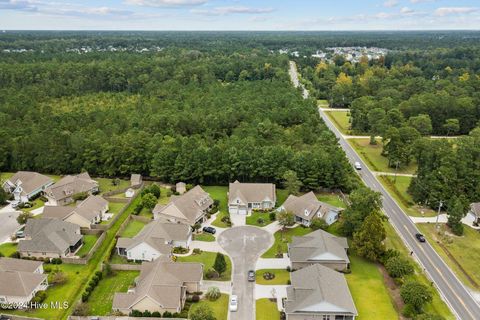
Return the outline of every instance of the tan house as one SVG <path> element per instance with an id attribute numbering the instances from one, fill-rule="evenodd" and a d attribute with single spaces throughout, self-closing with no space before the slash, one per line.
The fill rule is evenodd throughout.
<path id="1" fill-rule="evenodd" d="M 316 264 L 291 273 L 291 286 L 287 287 L 287 298 L 285 302 L 285 311 L 287 320 L 310 320 L 314 319 L 325 320 L 354 320 L 358 314 L 346 281 L 344 275 L 329 268 Z"/>
<path id="2" fill-rule="evenodd" d="M 253 210 L 270 210 L 275 207 L 276 199 L 276 188 L 274 184 L 268 183 L 241 183 L 237 181 L 229 184 L 228 202 L 229 214 L 236 214 L 247 215 Z"/>
<path id="3" fill-rule="evenodd" d="M 129 260 L 135 260 L 152 261 L 162 256 L 171 256 L 172 247 L 181 247 L 188 248 L 192 239 L 192 230 L 190 226 L 185 224 L 171 223 L 165 223 L 159 220 L 147 224 L 134 238 L 119 238 L 117 242 L 116 247 L 118 254 L 125 257 Z"/>
<path id="4" fill-rule="evenodd" d="M 28 303 L 35 295 L 39 291 L 48 289 L 48 276 L 43 274 L 43 269 L 42 262 L 19 259 L 4 258 L 0 258 L 0 304 L 14 304 L 21 307 Z"/>
<path id="5" fill-rule="evenodd" d="M 213 200 L 208 193 L 204 191 L 201 187 L 197 185 L 193 188 L 184 194 L 179 196 L 172 196 L 169 203 L 166 205 L 157 204 L 153 210 L 154 218 L 155 220 L 159 220 L 167 222 L 182 223 L 192 226 L 198 223 L 201 223 L 205 221 L 205 216 L 211 208 L 213 204 Z"/>
<path id="6" fill-rule="evenodd" d="M 168 258 L 161 258 L 151 262 L 144 262 L 141 267 L 141 271 L 139 276 L 135 281 L 135 288 L 131 289 L 128 293 L 116 293 L 114 297 L 112 309 L 127 314 L 134 310 L 155 312 L 156 311 L 163 313 L 167 311 L 173 313 L 180 312 L 184 306 L 187 292 L 195 292 L 200 291 L 201 284 L 203 276 L 203 265 L 198 263 L 178 263 L 170 261 Z"/>
<path id="7" fill-rule="evenodd" d="M 47 198 L 50 205 L 66 205 L 74 202 L 74 196 L 82 193 L 86 193 L 91 195 L 99 191 L 99 184 L 95 180 L 91 179 L 88 173 L 85 172 L 78 175 L 69 175 L 64 177 L 56 183 L 45 190 L 45 195 Z"/>
<path id="8" fill-rule="evenodd" d="M 101 196 L 90 196 L 75 207 L 67 206 L 44 206 L 43 217 L 57 219 L 76 224 L 83 228 L 87 228 L 90 229 L 92 225 L 100 223 L 104 214 L 108 211 L 109 205 L 108 201 Z"/>
<path id="9" fill-rule="evenodd" d="M 47 176 L 35 172 L 23 171 L 19 171 L 3 183 L 2 187 L 8 194 L 13 194 L 15 201 L 23 203 L 27 202 L 31 199 L 40 194 L 48 187 L 53 184 L 53 180 Z"/>
<path id="10" fill-rule="evenodd" d="M 137 188 L 142 184 L 143 180 L 141 175 L 139 174 L 131 174 L 130 182 L 130 186 L 132 187 L 136 187 Z"/>
<path id="11" fill-rule="evenodd" d="M 330 225 L 337 221 L 340 214 L 344 209 L 333 206 L 318 200 L 316 196 L 313 192 L 310 192 L 298 197 L 290 194 L 287 200 L 276 210 L 281 211 L 287 211 L 293 213 L 295 216 L 295 221 L 305 226 L 310 226 L 311 222 L 314 218 L 319 218 L 324 220 L 329 225 Z"/>
<path id="12" fill-rule="evenodd" d="M 28 219 L 24 230 L 25 238 L 18 243 L 18 251 L 22 257 L 51 258 L 58 258 L 70 256 L 78 250 L 83 243 L 83 237 L 80 232 L 80 226 L 75 224 L 57 219 L 45 218 L 39 219 Z"/>
<path id="13" fill-rule="evenodd" d="M 341 270 L 348 269 L 350 262 L 347 253 L 349 246 L 346 238 L 335 236 L 323 230 L 318 230 L 301 237 L 293 236 L 292 241 L 288 246 L 288 253 L 291 263 L 291 269 L 300 269 L 315 264 L 320 264 L 335 270 Z"/>

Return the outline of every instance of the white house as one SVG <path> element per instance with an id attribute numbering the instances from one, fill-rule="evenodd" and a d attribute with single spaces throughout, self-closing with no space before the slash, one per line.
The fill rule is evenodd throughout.
<path id="1" fill-rule="evenodd" d="M 20 171 L 4 182 L 2 186 L 4 190 L 8 193 L 12 193 L 15 200 L 22 203 L 27 202 L 34 197 L 40 194 L 48 187 L 53 184 L 53 180 L 46 176 L 36 172 Z"/>
<path id="2" fill-rule="evenodd" d="M 264 210 L 270 210 L 275 207 L 276 199 L 276 188 L 274 184 L 266 183 L 241 183 L 237 181 L 229 184 L 228 205 L 230 215 L 231 214 L 239 214 L 244 215 L 249 214 L 253 209 Z"/>
<path id="3" fill-rule="evenodd" d="M 130 188 L 128 188 L 125 192 L 125 197 L 127 198 L 131 198 L 133 197 L 135 193 L 134 189 Z"/>

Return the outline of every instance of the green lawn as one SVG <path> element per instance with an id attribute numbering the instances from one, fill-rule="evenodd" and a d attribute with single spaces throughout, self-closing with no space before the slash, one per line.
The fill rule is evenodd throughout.
<path id="1" fill-rule="evenodd" d="M 209 193 L 213 200 L 220 200 L 219 208 L 219 212 L 216 217 L 212 224 L 214 226 L 221 228 L 227 228 L 228 226 L 220 220 L 225 216 L 229 216 L 228 209 L 228 201 L 227 197 L 228 187 L 226 186 L 201 186 L 207 193 Z"/>
<path id="2" fill-rule="evenodd" d="M 17 243 L 5 243 L 0 245 L 0 253 L 4 255 L 2 256 L 8 257 L 12 254 L 17 251 Z"/>
<path id="3" fill-rule="evenodd" d="M 263 227 L 275 221 L 276 220 L 271 221 L 269 215 L 271 214 L 268 212 L 252 212 L 252 214 L 251 215 L 246 217 L 246 224 L 248 225 L 252 225 L 256 226 Z M 263 223 L 259 223 L 258 221 L 260 218 L 263 219 Z"/>
<path id="4" fill-rule="evenodd" d="M 86 256 L 95 244 L 99 237 L 98 235 L 84 235 L 83 238 L 84 243 L 80 249 L 76 254 L 77 256 L 82 257 Z"/>
<path id="5" fill-rule="evenodd" d="M 209 269 L 213 269 L 214 262 L 216 257 L 217 252 L 211 252 L 203 251 L 202 254 L 177 257 L 177 261 L 182 262 L 198 262 L 204 264 L 204 278 L 206 279 L 205 275 Z M 227 269 L 220 278 L 216 279 L 211 280 L 226 281 L 230 281 L 231 279 L 232 265 L 229 257 L 225 255 L 225 259 L 227 263 Z"/>
<path id="6" fill-rule="evenodd" d="M 359 139 L 348 139 L 349 142 L 362 159 L 368 166 L 372 171 L 384 172 L 388 172 L 395 173 L 395 168 L 388 167 L 388 162 L 387 158 L 381 155 L 381 153 L 383 148 L 381 140 L 375 145 L 369 145 L 370 138 L 361 138 Z M 398 173 L 404 173 L 415 174 L 417 166 L 414 160 L 410 165 L 406 167 L 401 167 L 398 169 Z"/>
<path id="7" fill-rule="evenodd" d="M 121 237 L 132 238 L 139 233 L 146 224 L 147 223 L 141 222 L 143 221 L 133 220 L 134 219 L 130 220 L 123 232 L 122 231 L 120 235 Z"/>
<path id="8" fill-rule="evenodd" d="M 340 131 L 341 133 L 346 135 L 350 134 L 350 113 L 346 111 L 326 111 L 325 113 Z"/>
<path id="9" fill-rule="evenodd" d="M 329 104 L 328 100 L 318 99 L 317 102 L 317 106 L 320 107 L 325 108 L 329 108 Z"/>
<path id="10" fill-rule="evenodd" d="M 153 212 L 150 210 L 146 208 L 142 208 L 142 209 L 139 214 L 139 216 L 145 217 L 151 219 L 153 219 Z"/>
<path id="11" fill-rule="evenodd" d="M 114 275 L 103 278 L 98 284 L 92 293 L 88 301 L 89 310 L 88 314 L 102 316 L 108 315 L 112 310 L 112 305 L 114 294 L 117 292 L 127 292 L 129 287 L 134 283 L 134 279 L 139 275 L 139 271 L 115 271 Z"/>
<path id="12" fill-rule="evenodd" d="M 356 319 L 361 320 L 368 320 L 398 319 L 398 315 L 395 309 L 384 282 L 383 276 L 375 264 L 367 261 L 354 255 L 350 255 L 351 267 L 352 273 L 346 275 L 346 279 L 359 314 Z"/>
<path id="13" fill-rule="evenodd" d="M 31 211 L 39 208 L 45 205 L 45 203 L 39 198 L 36 199 L 32 201 L 33 205 L 33 206 L 29 208 L 25 208 L 21 210 L 27 212 L 31 212 Z"/>
<path id="14" fill-rule="evenodd" d="M 169 189 L 164 187 L 160 187 L 161 195 L 160 193 L 160 198 L 158 199 L 158 203 L 163 205 L 168 204 L 169 200 L 170 202 L 171 192 L 173 192 Z"/>
<path id="15" fill-rule="evenodd" d="M 98 182 L 101 194 L 112 191 L 126 188 L 130 186 L 130 181 L 128 180 L 119 180 L 119 184 L 115 186 L 111 182 L 115 179 L 102 178 L 94 178 L 94 180 Z"/>
<path id="16" fill-rule="evenodd" d="M 193 236 L 193 240 L 198 241 L 210 242 L 214 242 L 215 241 L 215 237 L 213 235 L 206 233 L 201 233 L 199 234 L 194 234 Z"/>
<path id="17" fill-rule="evenodd" d="M 287 191 L 288 190 L 282 189 L 278 189 L 277 187 L 276 192 L 276 198 L 277 196 L 276 206 L 278 207 L 284 203 L 288 197 L 289 195 Z"/>
<path id="18" fill-rule="evenodd" d="M 273 302 L 269 299 L 265 298 L 261 299 L 256 300 L 256 320 L 279 320 L 280 318 L 280 313 L 277 306 L 277 302 Z"/>
<path id="19" fill-rule="evenodd" d="M 262 256 L 262 258 L 275 258 L 275 256 L 278 252 L 278 247 L 280 244 L 281 252 L 286 253 L 287 251 L 287 244 L 291 242 L 293 236 L 302 236 L 307 234 L 314 230 L 300 226 L 298 226 L 294 228 L 288 228 L 284 231 L 280 230 L 275 233 L 274 236 L 275 241 L 272 247 L 269 248 Z"/>
<path id="20" fill-rule="evenodd" d="M 127 205 L 127 203 L 111 202 L 109 202 L 109 208 L 108 213 L 112 213 L 114 215 L 108 220 L 102 221 L 101 224 L 109 224 L 112 219 Z"/>
<path id="21" fill-rule="evenodd" d="M 422 208 L 414 203 L 412 196 L 407 192 L 407 190 L 413 177 L 397 176 L 395 180 L 395 176 L 378 176 L 379 180 L 382 184 L 395 199 L 396 201 L 407 214 L 411 216 L 421 217 L 422 216 L 429 217 L 436 216 L 436 212 L 430 209 L 426 208 Z"/>
<path id="22" fill-rule="evenodd" d="M 342 208 L 346 208 L 346 205 L 342 198 L 338 195 L 334 193 L 317 193 L 316 195 L 318 200 L 329 204 L 336 207 Z"/>
<path id="23" fill-rule="evenodd" d="M 216 320 L 227 320 L 228 316 L 228 310 L 229 296 L 226 294 L 221 294 L 220 298 L 219 299 L 215 301 L 211 301 L 204 299 L 197 303 L 193 303 L 190 309 L 190 313 L 191 313 L 197 308 L 202 305 L 206 305 L 209 306 L 212 311 L 213 315 L 215 316 Z"/>
<path id="24" fill-rule="evenodd" d="M 459 263 L 467 274 L 480 286 L 480 233 L 467 226 L 464 226 L 464 235 L 460 237 L 452 235 L 445 223 L 440 225 L 440 234 L 435 231 L 435 224 L 417 224 L 417 226 L 427 238 L 430 244 L 434 247 L 437 252 L 461 280 L 466 285 L 476 290 L 480 289 L 468 280 L 467 276 L 463 273 L 458 265 L 454 261 L 454 259 Z M 449 257 L 440 244 L 444 246 L 453 257 L 453 258 Z"/>
<path id="25" fill-rule="evenodd" d="M 261 270 L 256 270 L 256 282 L 257 284 L 266 285 L 287 285 L 289 280 L 290 280 L 290 272 L 289 272 L 285 269 L 259 269 Z M 269 272 L 275 274 L 275 278 L 271 280 L 267 280 L 262 277 L 265 272 Z"/>

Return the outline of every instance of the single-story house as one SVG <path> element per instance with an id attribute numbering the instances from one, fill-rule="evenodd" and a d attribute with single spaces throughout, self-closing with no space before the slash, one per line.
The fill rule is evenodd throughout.
<path id="1" fill-rule="evenodd" d="M 158 220 L 147 224 L 134 238 L 119 238 L 116 245 L 117 251 L 120 256 L 123 256 L 130 260 L 137 260 L 152 261 L 161 256 L 170 256 L 173 247 L 181 247 L 188 248 L 192 240 L 192 228 L 188 225 L 176 223 L 166 223 Z"/>
<path id="2" fill-rule="evenodd" d="M 2 186 L 5 191 L 9 193 L 13 194 L 15 200 L 22 203 L 28 202 L 29 200 L 42 193 L 45 189 L 53 184 L 53 180 L 47 176 L 35 172 L 23 171 L 19 171 L 4 182 Z"/>
<path id="3" fill-rule="evenodd" d="M 97 193 L 99 190 L 99 184 L 95 180 L 91 179 L 88 173 L 86 172 L 77 175 L 69 175 L 64 177 L 56 183 L 46 189 L 44 193 L 47 198 L 50 205 L 66 205 L 74 202 L 74 196 L 78 194 L 85 193 L 91 195 Z"/>
<path id="4" fill-rule="evenodd" d="M 276 188 L 274 184 L 268 183 L 241 183 L 237 181 L 229 184 L 228 201 L 229 214 L 235 214 L 248 215 L 253 209 L 264 210 L 270 210 L 275 207 L 276 199 Z"/>
<path id="5" fill-rule="evenodd" d="M 100 223 L 104 214 L 108 211 L 109 205 L 108 201 L 103 198 L 103 197 L 91 195 L 75 207 L 67 206 L 44 206 L 43 218 L 49 218 L 58 219 L 76 224 L 81 227 L 90 229 L 92 225 Z"/>
<path id="6" fill-rule="evenodd" d="M 45 218 L 39 219 L 28 219 L 24 230 L 25 238 L 19 241 L 17 250 L 22 257 L 51 258 L 58 258 L 70 256 L 78 250 L 83 245 L 83 237 L 80 232 L 80 227 L 79 225 L 57 219 Z"/>
<path id="7" fill-rule="evenodd" d="M 139 174 L 131 174 L 130 182 L 130 186 L 133 187 L 138 187 L 142 184 L 143 180 L 141 175 Z"/>
<path id="8" fill-rule="evenodd" d="M 323 230 L 317 230 L 304 236 L 294 236 L 291 243 L 288 246 L 288 253 L 291 263 L 291 269 L 300 269 L 315 264 L 319 264 L 337 270 L 341 270 L 348 269 L 350 262 L 347 253 L 349 246 L 346 238 L 335 236 Z"/>
<path id="9" fill-rule="evenodd" d="M 199 263 L 183 263 L 173 262 L 167 258 L 162 258 L 151 262 L 143 262 L 141 268 L 140 275 L 135 281 L 135 288 L 126 293 L 115 293 L 112 308 L 115 311 L 119 311 L 125 314 L 129 314 L 133 310 L 138 310 L 163 313 L 167 311 L 173 313 L 181 312 L 185 304 L 187 292 L 196 292 L 200 291 L 203 274 L 203 265 Z"/>
<path id="10" fill-rule="evenodd" d="M 177 182 L 175 188 L 176 192 L 180 194 L 180 195 L 184 194 L 187 190 L 186 189 L 186 183 L 182 182 Z"/>
<path id="11" fill-rule="evenodd" d="M 480 224 L 480 202 L 476 202 L 478 203 L 473 203 L 470 205 L 470 209 L 469 213 L 473 215 L 474 219 L 474 224 Z"/>
<path id="12" fill-rule="evenodd" d="M 168 222 L 183 223 L 192 226 L 198 223 L 203 223 L 205 220 L 205 216 L 212 207 L 213 203 L 213 200 L 208 193 L 204 191 L 201 187 L 197 185 L 183 195 L 176 196 L 172 196 L 169 203 L 166 205 L 157 204 L 153 210 L 154 218 L 156 220 L 160 220 Z"/>
<path id="13" fill-rule="evenodd" d="M 31 301 L 31 300 L 38 291 L 46 290 L 48 286 L 48 279 L 47 275 L 43 274 L 43 269 L 42 262 L 29 260 L 5 258 L 0 258 L 0 304 L 15 304 L 21 307 Z"/>
<path id="14" fill-rule="evenodd" d="M 128 188 L 125 192 L 125 197 L 128 198 L 132 198 L 134 196 L 135 192 L 133 188 Z"/>
<path id="15" fill-rule="evenodd" d="M 285 303 L 286 320 L 303 320 L 307 319 L 332 320 L 354 320 L 358 314 L 354 302 L 343 274 L 321 265 L 316 264 L 291 273 L 291 286 L 287 287 L 287 297 Z"/>
<path id="16" fill-rule="evenodd" d="M 323 219 L 329 225 L 330 225 L 337 221 L 340 214 L 344 209 L 330 205 L 326 203 L 319 201 L 313 192 L 310 192 L 298 197 L 290 194 L 287 200 L 276 210 L 281 211 L 287 211 L 293 213 L 295 216 L 295 222 L 308 227 L 311 223 L 312 219 L 317 218 Z"/>

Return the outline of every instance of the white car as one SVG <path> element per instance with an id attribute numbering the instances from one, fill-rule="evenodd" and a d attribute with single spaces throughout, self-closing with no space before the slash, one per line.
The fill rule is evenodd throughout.
<path id="1" fill-rule="evenodd" d="M 362 168 L 361 164 L 359 163 L 361 162 L 356 162 L 355 161 L 354 166 L 356 170 L 361 170 Z"/>
<path id="2" fill-rule="evenodd" d="M 229 310 L 233 312 L 237 311 L 238 309 L 238 297 L 235 295 L 231 295 L 229 305 Z"/>

